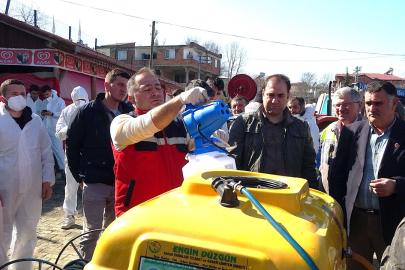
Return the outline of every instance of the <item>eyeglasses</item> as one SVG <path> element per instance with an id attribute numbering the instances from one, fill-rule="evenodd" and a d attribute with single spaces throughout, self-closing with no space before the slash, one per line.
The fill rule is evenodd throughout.
<path id="1" fill-rule="evenodd" d="M 342 103 L 336 104 L 335 105 L 336 108 L 341 107 L 348 108 L 351 104 L 356 103 L 360 103 L 358 102 L 346 102 Z"/>

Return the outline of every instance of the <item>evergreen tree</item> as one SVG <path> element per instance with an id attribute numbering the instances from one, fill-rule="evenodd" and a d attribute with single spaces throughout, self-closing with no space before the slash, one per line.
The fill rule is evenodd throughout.
<path id="1" fill-rule="evenodd" d="M 350 74 L 349 76 L 348 72 L 347 70 L 346 75 L 344 78 L 344 85 L 345 87 L 350 85 Z"/>

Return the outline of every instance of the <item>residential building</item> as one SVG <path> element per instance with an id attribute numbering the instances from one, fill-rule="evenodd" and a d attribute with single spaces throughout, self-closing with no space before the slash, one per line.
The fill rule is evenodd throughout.
<path id="1" fill-rule="evenodd" d="M 386 81 L 391 83 L 397 87 L 404 87 L 405 85 L 405 78 L 401 78 L 393 75 L 382 74 L 376 73 L 359 73 L 358 76 L 357 82 L 359 83 L 363 83 L 367 84 L 377 80 L 378 81 Z M 336 84 L 334 85 L 338 88 L 344 87 L 344 85 L 346 74 L 336 74 L 335 77 Z M 355 78 L 356 74 L 349 74 L 350 78 L 350 84 L 355 83 Z"/>
<path id="2" fill-rule="evenodd" d="M 192 42 L 188 45 L 158 46 L 154 46 L 152 55 L 153 67 L 158 75 L 176 82 L 185 85 L 191 80 L 200 78 L 203 79 L 210 76 L 220 76 L 221 62 L 222 55 L 210 51 L 196 43 Z M 106 54 L 116 59 L 132 65 L 139 69 L 145 66 L 149 66 L 149 62 L 151 57 L 150 50 L 150 46 L 135 46 L 135 43 L 127 43 L 123 44 L 114 44 L 97 47 L 97 50 Z"/>

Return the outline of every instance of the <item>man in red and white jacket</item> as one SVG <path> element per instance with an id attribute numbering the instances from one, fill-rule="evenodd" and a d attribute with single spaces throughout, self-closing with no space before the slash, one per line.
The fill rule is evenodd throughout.
<path id="1" fill-rule="evenodd" d="M 164 93 L 159 81 L 151 69 L 143 68 L 130 78 L 127 85 L 129 102 L 137 105 L 135 111 L 129 114 L 116 117 L 111 124 L 111 133 L 115 162 L 114 170 L 116 179 L 115 200 L 115 213 L 118 217 L 131 208 L 141 203 L 181 185 L 183 180 L 182 167 L 187 163 L 185 157 L 189 149 L 194 146 L 178 113 L 185 104 L 199 105 L 209 100 L 208 94 L 204 88 L 198 87 L 183 93 L 164 104 Z"/>

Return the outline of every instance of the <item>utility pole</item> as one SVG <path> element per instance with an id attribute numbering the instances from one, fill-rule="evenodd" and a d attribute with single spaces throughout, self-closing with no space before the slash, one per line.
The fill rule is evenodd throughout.
<path id="1" fill-rule="evenodd" d="M 199 62 L 198 73 L 198 79 L 200 79 L 201 75 L 201 60 L 202 56 L 200 54 L 199 58 Z"/>
<path id="2" fill-rule="evenodd" d="M 7 16 L 8 14 L 10 3 L 11 0 L 7 0 L 6 8 L 5 13 Z"/>
<path id="3" fill-rule="evenodd" d="M 153 21 L 152 24 L 151 42 L 150 52 L 150 56 L 149 67 L 151 70 L 153 66 L 153 49 L 155 33 L 155 21 Z"/>
<path id="4" fill-rule="evenodd" d="M 355 80 L 356 85 L 358 82 L 358 76 L 359 72 L 361 72 L 362 67 L 356 66 L 355 70 L 354 68 Z"/>

